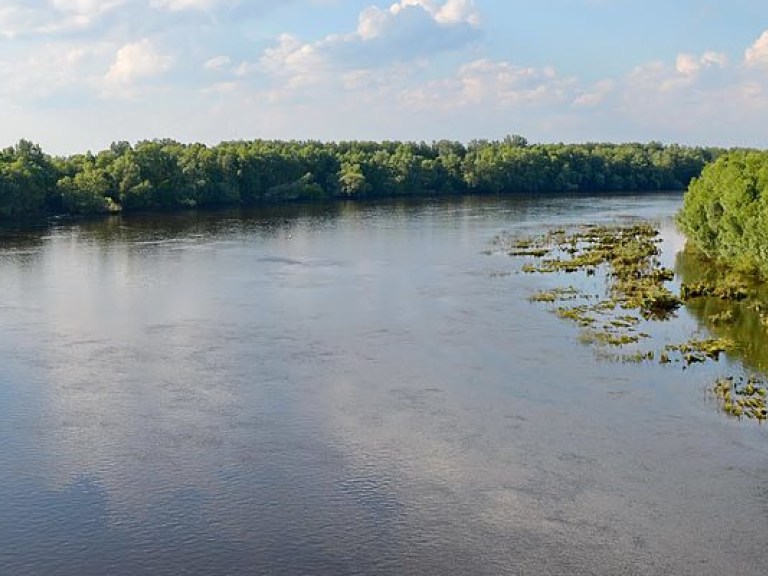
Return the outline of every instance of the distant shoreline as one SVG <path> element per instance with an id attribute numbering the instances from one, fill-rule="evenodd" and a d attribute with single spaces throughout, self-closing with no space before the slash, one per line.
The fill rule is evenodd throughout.
<path id="1" fill-rule="evenodd" d="M 726 152 L 722 149 L 646 143 L 531 144 L 522 136 L 511 136 L 499 141 L 473 141 L 467 144 L 445 140 L 433 142 L 336 142 L 252 140 L 222 143 L 218 145 L 185 144 L 170 140 L 149 140 L 136 143 L 117 142 L 104 151 L 53 158 L 35 144 L 25 140 L 0 152 L 0 221 L 59 215 L 76 217 L 121 212 L 163 212 L 195 208 L 235 207 L 289 202 L 342 199 L 397 198 L 420 196 L 534 194 L 553 192 L 590 193 L 684 190 L 706 165 Z"/>

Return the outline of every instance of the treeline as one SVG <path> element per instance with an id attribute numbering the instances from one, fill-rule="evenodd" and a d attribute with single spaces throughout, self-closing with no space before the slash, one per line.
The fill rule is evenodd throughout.
<path id="1" fill-rule="evenodd" d="M 47 156 L 38 145 L 22 140 L 17 145 L 0 151 L 0 218 L 49 213 L 82 214 L 124 210 L 146 210 L 250 204 L 262 202 L 343 197 L 379 197 L 424 194 L 490 194 L 547 191 L 626 191 L 684 189 L 708 162 L 720 155 L 723 150 L 656 144 L 530 144 L 521 136 L 510 136 L 501 141 L 473 141 L 467 144 L 452 141 L 422 142 L 385 142 L 247 141 L 225 142 L 218 145 L 185 144 L 170 140 L 150 140 L 137 143 L 118 142 L 95 154 L 90 152 L 64 158 Z"/>
<path id="2" fill-rule="evenodd" d="M 685 196 L 684 205 L 677 220 L 694 246 L 709 258 L 719 260 L 733 267 L 757 273 L 768 279 L 768 151 L 735 151 L 722 156 L 714 163 L 706 167 L 700 177 L 693 180 Z"/>

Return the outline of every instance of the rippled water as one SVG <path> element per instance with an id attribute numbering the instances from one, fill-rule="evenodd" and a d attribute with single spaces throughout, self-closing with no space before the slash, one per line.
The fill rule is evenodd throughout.
<path id="1" fill-rule="evenodd" d="M 578 341 L 578 330 L 526 299 L 553 279 L 515 274 L 520 262 L 503 255 L 484 255 L 493 237 L 503 231 L 530 233 L 565 224 L 649 217 L 663 226 L 667 263 L 682 244 L 670 220 L 682 201 L 679 195 L 481 199 L 277 208 L 253 212 L 121 218 L 0 234 L 0 573 L 9 575 L 316 574 L 764 574 L 768 556 L 768 435 L 765 428 L 724 418 L 706 387 L 728 364 L 690 368 L 604 363 Z M 663 330 L 684 337 L 699 330 L 695 316 L 684 312 Z"/>

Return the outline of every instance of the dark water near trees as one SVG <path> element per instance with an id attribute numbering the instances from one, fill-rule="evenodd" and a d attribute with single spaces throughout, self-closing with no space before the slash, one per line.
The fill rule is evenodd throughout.
<path id="1" fill-rule="evenodd" d="M 0 246 L 0 573 L 13 575 L 152 574 L 451 574 L 764 574 L 768 554 L 768 435 L 765 427 L 724 417 L 707 391 L 714 376 L 738 367 L 738 360 L 690 368 L 598 362 L 593 350 L 578 343 L 578 330 L 526 299 L 553 279 L 516 274 L 516 259 L 483 253 L 502 230 L 528 234 L 570 223 L 619 221 L 632 216 L 658 221 L 666 237 L 664 260 L 673 265 L 682 241 L 670 220 L 682 201 L 678 194 L 584 198 L 482 199 L 278 208 L 267 211 L 120 219 L 1 234 Z M 684 310 L 664 328 L 670 338 L 686 338 L 700 329 L 696 315 Z"/>

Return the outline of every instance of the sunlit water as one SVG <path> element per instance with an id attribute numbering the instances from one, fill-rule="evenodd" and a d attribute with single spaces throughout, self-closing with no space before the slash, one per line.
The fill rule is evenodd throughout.
<path id="1" fill-rule="evenodd" d="M 526 297 L 557 282 L 551 277 L 518 274 L 519 259 L 483 254 L 500 231 L 528 234 L 567 224 L 649 218 L 662 226 L 667 264 L 683 243 L 670 218 L 681 204 L 681 195 L 485 199 L 279 208 L 252 212 L 126 218 L 1 233 L 0 251 L 0 573 L 12 575 L 339 574 L 765 574 L 768 563 L 768 434 L 765 427 L 724 417 L 708 390 L 713 377 L 739 365 L 724 363 L 690 368 L 597 362 L 594 350 L 578 343 L 578 331 Z M 682 310 L 678 319 L 660 328 L 659 338 L 686 338 L 700 329 L 694 317 Z"/>

